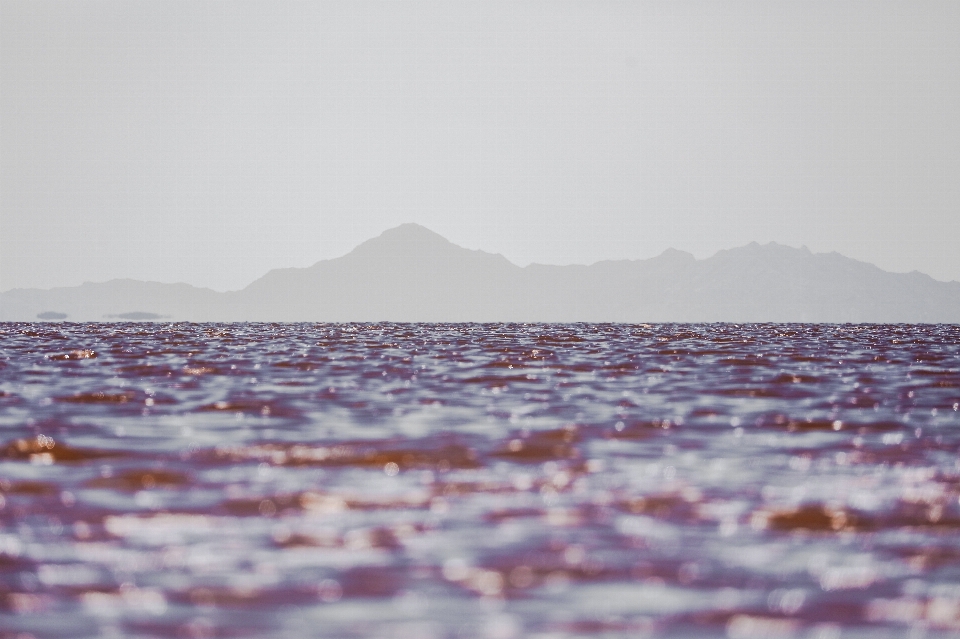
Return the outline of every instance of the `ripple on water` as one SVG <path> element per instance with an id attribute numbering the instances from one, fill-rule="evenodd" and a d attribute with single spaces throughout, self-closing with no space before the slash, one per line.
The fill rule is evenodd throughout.
<path id="1" fill-rule="evenodd" d="M 154 324 L 5 324 L 0 357 L 0 627 L 13 636 L 235 636 L 602 637 L 757 637 L 956 636 L 960 631 L 960 328 L 954 326 L 403 324 Z"/>

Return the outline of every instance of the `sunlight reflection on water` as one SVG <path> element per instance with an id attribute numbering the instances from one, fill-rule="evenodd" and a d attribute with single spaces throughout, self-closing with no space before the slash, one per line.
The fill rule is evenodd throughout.
<path id="1" fill-rule="evenodd" d="M 955 636 L 960 630 L 960 419 L 960 328 L 952 326 L 687 325 L 147 324 L 0 324 L 0 628 L 25 637 L 163 636 L 380 637 L 800 637 Z"/>

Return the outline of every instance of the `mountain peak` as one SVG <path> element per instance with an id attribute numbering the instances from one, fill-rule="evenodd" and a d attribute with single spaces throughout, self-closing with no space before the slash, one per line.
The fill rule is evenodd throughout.
<path id="1" fill-rule="evenodd" d="M 413 259 L 419 262 L 442 255 L 449 256 L 467 254 L 472 252 L 454 244 L 439 234 L 421 225 L 414 223 L 406 223 L 386 230 L 378 236 L 365 241 L 348 254 L 345 258 L 380 261 L 384 260 Z"/>
<path id="2" fill-rule="evenodd" d="M 369 241 L 381 241 L 400 242 L 404 243 L 411 242 L 434 242 L 446 244 L 451 243 L 447 239 L 435 232 L 417 223 L 404 223 L 400 225 L 386 230 L 377 237 Z"/>
<path id="3" fill-rule="evenodd" d="M 692 262 L 696 261 L 695 257 L 689 252 L 671 248 L 667 248 L 657 257 L 661 259 L 673 261 L 685 261 Z"/>
<path id="4" fill-rule="evenodd" d="M 362 243 L 348 254 L 356 257 L 386 252 L 392 254 L 399 252 L 416 254 L 424 252 L 447 251 L 458 247 L 442 236 L 421 225 L 414 223 L 405 223 L 398 226 L 385 230 L 381 234 Z"/>

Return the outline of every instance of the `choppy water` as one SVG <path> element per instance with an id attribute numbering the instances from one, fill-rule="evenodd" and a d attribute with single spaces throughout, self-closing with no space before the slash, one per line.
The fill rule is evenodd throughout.
<path id="1" fill-rule="evenodd" d="M 0 634 L 5 637 L 534 637 L 946 637 L 960 634 L 960 326 L 625 325 L 3 324 L 0 331 Z"/>

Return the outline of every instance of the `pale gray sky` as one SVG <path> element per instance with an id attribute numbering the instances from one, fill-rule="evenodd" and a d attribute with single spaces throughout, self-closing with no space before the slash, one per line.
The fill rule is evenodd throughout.
<path id="1" fill-rule="evenodd" d="M 672 246 L 704 258 L 723 248 L 768 241 L 841 253 L 895 271 L 919 270 L 946 281 L 960 277 L 960 2 L 883 1 L 625 2 L 390 2 L 0 1 L 0 289 L 67 285 L 124 277 L 237 289 L 275 267 L 304 266 L 335 256 L 401 222 L 419 222 L 462 246 L 501 253 L 516 263 L 590 263 L 602 259 L 651 257 Z"/>

